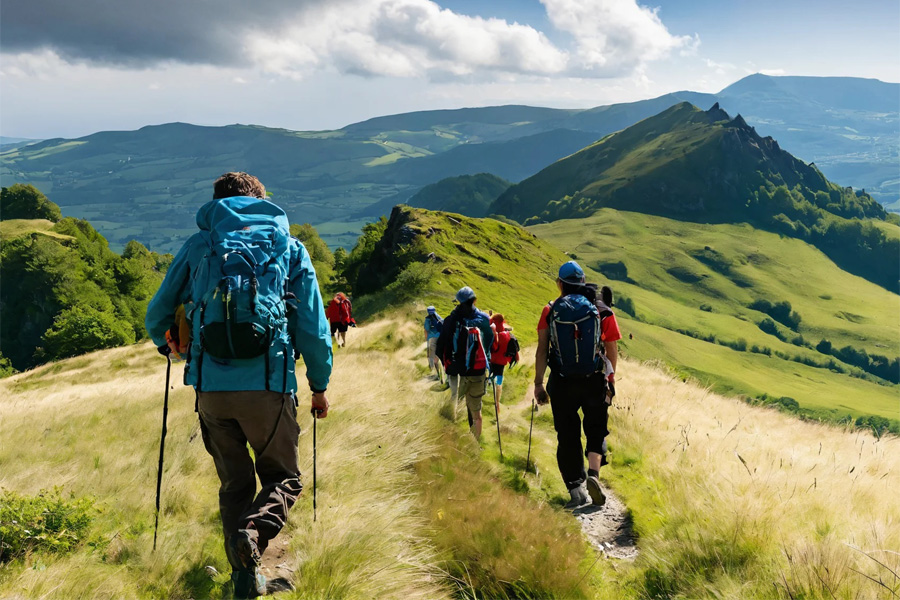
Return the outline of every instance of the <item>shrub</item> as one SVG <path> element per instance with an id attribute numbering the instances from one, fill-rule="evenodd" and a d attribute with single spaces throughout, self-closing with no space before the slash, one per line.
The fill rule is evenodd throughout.
<path id="1" fill-rule="evenodd" d="M 108 312 L 101 312 L 89 306 L 77 305 L 65 310 L 56 317 L 52 326 L 44 335 L 44 348 L 47 358 L 54 359 L 71 357 L 81 353 L 133 343 L 135 339 L 133 328 L 126 322 L 121 321 Z"/>
<path id="2" fill-rule="evenodd" d="M 620 296 L 615 302 L 616 308 L 635 318 L 637 317 L 635 307 L 632 299 L 628 297 L 624 296 Z"/>
<path id="3" fill-rule="evenodd" d="M 626 265 L 621 261 L 614 262 L 598 263 L 596 269 L 606 277 L 611 280 L 623 281 L 630 282 Z"/>
<path id="4" fill-rule="evenodd" d="M 83 539 L 94 514 L 93 500 L 89 498 L 64 499 L 59 488 L 39 492 L 36 496 L 21 495 L 13 491 L 5 491 L 0 499 L 0 564 L 19 559 L 32 552 L 44 552 L 63 553 L 72 551 Z"/>

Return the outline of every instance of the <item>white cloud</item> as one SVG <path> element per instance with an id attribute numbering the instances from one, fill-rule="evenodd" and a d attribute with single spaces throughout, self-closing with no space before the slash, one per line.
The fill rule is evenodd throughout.
<path id="1" fill-rule="evenodd" d="M 466 77 L 482 72 L 496 72 L 550 75 L 563 72 L 567 67 L 568 53 L 553 45 L 544 34 L 529 26 L 493 18 L 488 19 L 458 14 L 429 0 L 355 0 L 352 5 L 327 3 L 306 9 L 298 20 L 274 34 L 270 31 L 250 37 L 247 48 L 251 60 L 269 72 L 300 78 L 314 69 L 332 67 L 340 72 L 371 76 L 415 77 L 425 75 Z"/>
<path id="2" fill-rule="evenodd" d="M 692 50 L 700 40 L 687 36 L 675 36 L 670 33 L 660 19 L 656 11 L 640 5 L 634 0 L 541 0 L 553 26 L 572 35 L 575 43 L 575 53 L 572 68 L 584 76 L 620 76 L 631 72 L 647 62 L 664 58 L 677 49 Z"/>
<path id="3" fill-rule="evenodd" d="M 639 6 L 635 0 L 542 0 L 552 24 L 572 37 L 572 49 L 562 48 L 552 43 L 544 33 L 530 26 L 500 19 L 463 15 L 441 7 L 433 0 L 352 0 L 309 5 L 292 21 L 276 32 L 268 29 L 247 37 L 246 49 L 249 59 L 267 72 L 299 79 L 318 69 L 329 68 L 342 72 L 367 76 L 451 78 L 481 78 L 508 75 L 603 77 L 628 75 L 647 62 L 663 58 L 676 49 L 689 50 L 697 44 L 694 38 L 671 35 L 653 10 Z"/>
<path id="4" fill-rule="evenodd" d="M 759 73 L 770 76 L 782 76 L 786 74 L 785 70 L 781 68 L 777 68 L 773 69 L 759 69 Z"/>

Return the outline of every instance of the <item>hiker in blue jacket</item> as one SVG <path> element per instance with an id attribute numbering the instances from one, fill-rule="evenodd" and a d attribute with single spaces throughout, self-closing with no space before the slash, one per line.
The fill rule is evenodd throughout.
<path id="1" fill-rule="evenodd" d="M 457 292 L 456 299 L 459 304 L 450 314 L 444 322 L 436 347 L 436 352 L 445 365 L 450 385 L 451 397 L 455 416 L 458 399 L 465 397 L 471 431 L 475 438 L 480 441 L 482 426 L 482 399 L 485 393 L 486 383 L 486 373 L 490 359 L 490 349 L 494 338 L 488 315 L 475 307 L 476 297 L 475 292 L 466 285 Z"/>
<path id="2" fill-rule="evenodd" d="M 182 304 L 192 332 L 183 381 L 195 387 L 203 441 L 215 464 L 221 483 L 219 499 L 227 556 L 232 566 L 236 598 L 266 594 L 266 581 L 258 569 L 262 553 L 284 525 L 289 511 L 302 489 L 298 464 L 297 381 L 295 357 L 303 356 L 313 411 L 318 419 L 327 416 L 329 405 L 326 394 L 332 367 L 332 349 L 330 331 L 312 262 L 303 244 L 290 236 L 288 218 L 282 209 L 265 199 L 265 187 L 254 177 L 245 173 L 226 173 L 215 182 L 213 200 L 200 208 L 197 215 L 198 232 L 189 238 L 174 259 L 161 286 L 148 307 L 144 325 L 162 355 L 172 351 L 165 334 L 174 326 L 176 310 Z M 256 493 L 256 476 L 260 478 L 261 490 Z M 246 445 L 252 447 L 255 463 Z"/>
<path id="3" fill-rule="evenodd" d="M 427 306 L 427 314 L 424 323 L 424 327 L 426 338 L 426 346 L 429 370 L 435 372 L 435 378 L 440 378 L 441 363 L 436 354 L 437 342 L 442 330 L 443 320 L 437 312 L 435 306 Z"/>

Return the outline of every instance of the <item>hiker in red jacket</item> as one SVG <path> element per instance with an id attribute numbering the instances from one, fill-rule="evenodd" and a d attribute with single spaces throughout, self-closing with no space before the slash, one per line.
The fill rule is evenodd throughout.
<path id="1" fill-rule="evenodd" d="M 336 337 L 339 347 L 344 347 L 346 344 L 346 333 L 350 325 L 355 323 L 352 316 L 352 306 L 348 297 L 339 291 L 334 297 L 329 304 L 326 310 L 326 316 L 330 322 L 331 334 Z"/>
<path id="2" fill-rule="evenodd" d="M 494 383 L 495 395 L 495 408 L 499 412 L 499 403 L 502 393 L 502 389 L 505 366 L 519 362 L 519 345 L 517 340 L 512 334 L 512 328 L 506 323 L 503 314 L 496 313 L 491 316 L 491 328 L 495 333 L 494 341 L 491 348 L 490 365 L 490 376 Z"/>

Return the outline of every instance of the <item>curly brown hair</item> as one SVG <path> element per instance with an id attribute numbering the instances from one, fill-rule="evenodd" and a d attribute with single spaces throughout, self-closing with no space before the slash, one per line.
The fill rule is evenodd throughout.
<path id="1" fill-rule="evenodd" d="M 266 198 L 266 190 L 262 183 L 255 177 L 244 172 L 228 172 L 219 177 L 214 184 L 214 192 L 213 199 L 227 198 L 237 196 L 245 196 L 254 197 L 262 199 Z"/>

